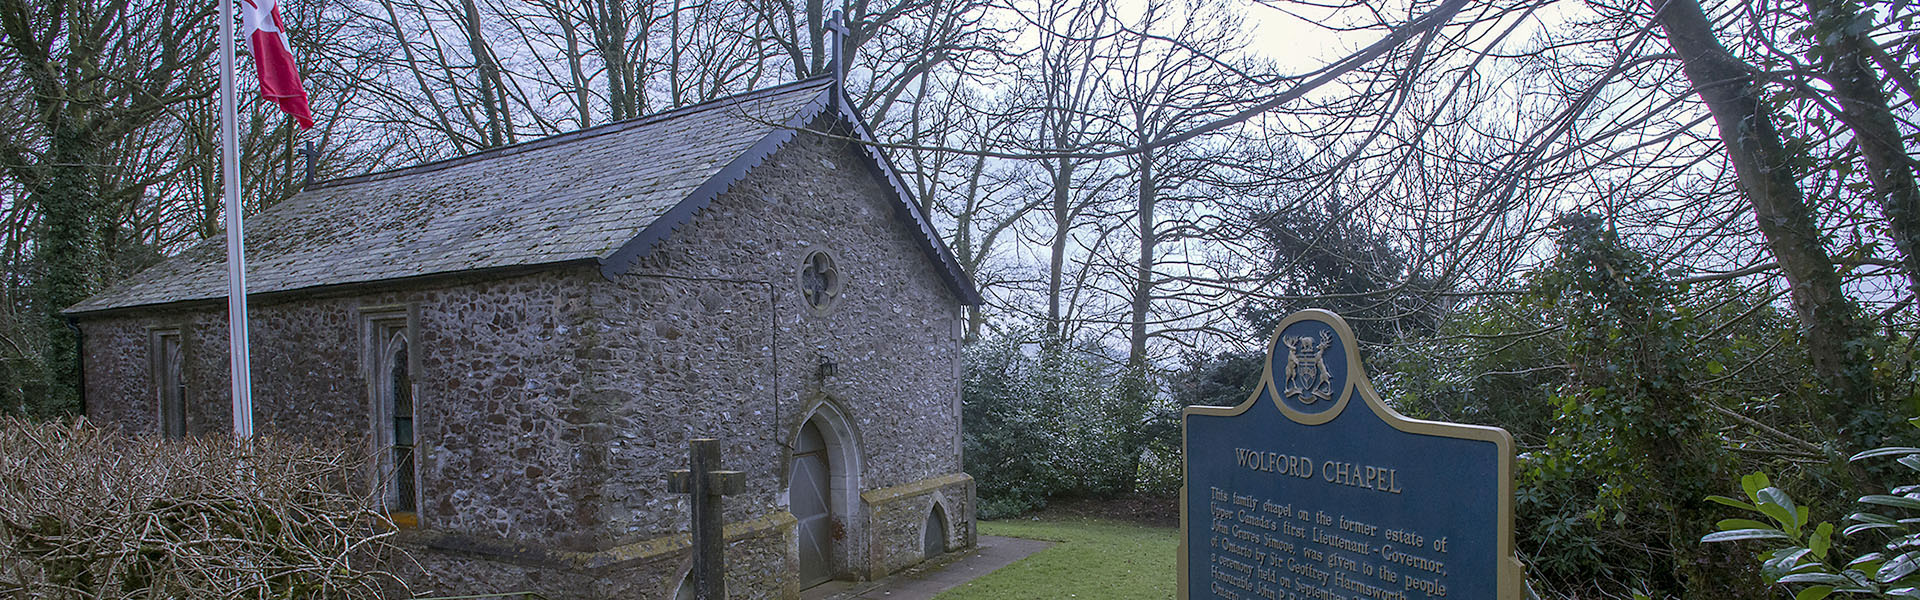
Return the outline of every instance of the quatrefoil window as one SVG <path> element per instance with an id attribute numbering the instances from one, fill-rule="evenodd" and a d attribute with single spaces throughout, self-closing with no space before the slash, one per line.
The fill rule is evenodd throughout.
<path id="1" fill-rule="evenodd" d="M 840 295 L 844 279 L 831 255 L 823 251 L 815 251 L 808 255 L 801 268 L 799 275 L 799 285 L 802 298 L 811 308 L 818 312 L 829 310 Z"/>

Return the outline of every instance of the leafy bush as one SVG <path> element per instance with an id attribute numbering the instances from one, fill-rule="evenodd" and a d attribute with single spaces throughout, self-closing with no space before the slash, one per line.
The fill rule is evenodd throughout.
<path id="1" fill-rule="evenodd" d="M 1712 495 L 1708 500 L 1745 511 L 1766 520 L 1732 518 L 1718 521 L 1718 531 L 1702 537 L 1703 542 L 1762 540 L 1785 544 L 1759 554 L 1762 575 L 1768 582 L 1798 588 L 1795 600 L 1820 600 L 1837 592 L 1881 598 L 1920 598 L 1920 534 L 1912 527 L 1920 522 L 1912 513 L 1888 515 L 1886 509 L 1913 511 L 1920 508 L 1920 485 L 1901 485 L 1887 493 L 1863 496 L 1857 501 L 1867 507 L 1846 517 L 1849 524 L 1839 535 L 1847 539 L 1870 531 L 1885 534 L 1888 539 L 1876 549 L 1849 558 L 1835 535 L 1835 525 L 1825 521 L 1810 525 L 1811 508 L 1795 503 L 1786 492 L 1774 486 L 1767 476 L 1757 472 L 1742 477 L 1741 484 L 1747 500 Z M 1920 472 L 1920 447 L 1885 447 L 1856 454 L 1851 461 L 1897 456 L 1896 464 Z M 1908 421 L 1920 428 L 1920 418 Z"/>
<path id="2" fill-rule="evenodd" d="M 365 489 L 358 453 L 262 437 L 242 445 L 229 438 L 210 437 L 176 441 L 130 437 L 84 423 L 38 423 L 0 418 L 0 595 L 40 598 L 373 598 L 405 587 L 395 578 L 368 567 L 397 557 L 387 541 L 393 526 L 378 512 L 373 498 L 349 490 Z"/>
<path id="3" fill-rule="evenodd" d="M 1820 469 L 1819 434 L 1795 411 L 1805 366 L 1788 359 L 1798 337 L 1794 324 L 1744 288 L 1673 280 L 1597 217 L 1575 213 L 1560 218 L 1556 259 L 1510 284 L 1524 293 L 1478 299 L 1451 312 L 1436 338 L 1407 343 L 1383 352 L 1381 385 L 1393 403 L 1411 416 L 1501 426 L 1514 434 L 1519 454 L 1515 471 L 1516 542 L 1532 578 L 1548 595 L 1586 597 L 1633 589 L 1655 596 L 1740 597 L 1762 586 L 1745 557 L 1697 541 L 1710 530 L 1714 506 L 1703 499 L 1734 473 L 1778 466 L 1800 477 Z"/>
<path id="4" fill-rule="evenodd" d="M 1029 343 L 1016 333 L 977 342 L 966 349 L 967 370 L 962 389 L 966 470 L 977 479 L 981 516 L 989 519 L 1015 515 L 1040 508 L 1052 497 L 1107 495 L 1125 491 L 1135 483 L 1139 463 L 1138 442 L 1142 417 L 1135 402 L 1121 388 L 1127 379 L 1086 350 L 1057 343 Z"/>

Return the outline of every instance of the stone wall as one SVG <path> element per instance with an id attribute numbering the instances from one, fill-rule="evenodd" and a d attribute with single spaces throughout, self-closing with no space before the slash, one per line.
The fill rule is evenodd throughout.
<path id="1" fill-rule="evenodd" d="M 129 432 L 156 434 L 160 432 L 157 397 L 150 360 L 149 328 L 178 323 L 174 313 L 159 313 L 149 317 L 128 317 L 89 320 L 82 323 L 83 377 L 85 414 L 95 424 L 116 427 Z M 200 409 L 197 403 L 189 401 L 189 414 Z M 188 382 L 189 396 L 197 389 L 196 382 Z M 189 339 L 183 334 L 183 348 Z M 199 357 L 189 356 L 189 363 Z"/>
<path id="2" fill-rule="evenodd" d="M 594 552 L 559 551 L 529 546 L 479 547 L 466 537 L 423 530 L 406 535 L 406 544 L 423 548 L 418 565 L 401 565 L 400 574 L 411 583 L 414 596 L 450 594 L 493 594 L 532 590 L 554 600 L 623 599 L 646 600 L 673 600 L 680 586 L 688 582 L 692 559 L 688 535 L 676 535 Z M 793 598 L 799 593 L 790 574 L 797 560 L 792 542 L 794 519 L 786 513 L 777 513 L 726 526 L 727 589 L 731 598 Z"/>
<path id="3" fill-rule="evenodd" d="M 572 548 L 585 547 L 576 536 L 583 513 L 573 498 L 592 482 L 581 475 L 573 454 L 589 440 L 563 426 L 581 376 L 573 366 L 586 276 L 592 269 L 573 269 L 420 289 L 261 302 L 250 308 L 256 432 L 266 435 L 349 438 L 372 448 L 364 315 L 396 308 L 411 312 L 420 494 L 419 518 L 424 526 Z M 179 328 L 183 337 L 189 430 L 196 435 L 231 431 L 227 327 L 224 306 L 84 320 L 88 418 L 137 432 L 158 433 L 157 403 L 149 361 L 148 332 L 155 328 Z"/>
<path id="4" fill-rule="evenodd" d="M 946 551 L 969 548 L 977 543 L 974 510 L 975 489 L 971 478 L 962 473 L 862 493 L 863 498 L 871 508 L 872 530 L 870 576 L 877 578 L 913 565 Z M 945 517 L 944 551 L 929 554 L 923 546 L 925 529 L 934 505 L 940 506 Z"/>
<path id="5" fill-rule="evenodd" d="M 613 431 L 602 490 L 609 541 L 627 543 L 686 528 L 686 500 L 664 491 L 656 474 L 683 464 L 687 438 L 720 434 L 728 445 L 722 462 L 747 473 L 748 493 L 728 499 L 729 521 L 785 509 L 789 445 L 813 407 L 830 400 L 851 417 L 862 456 L 857 486 L 865 491 L 959 473 L 960 305 L 894 211 L 885 192 L 850 145 L 803 134 L 735 184 L 663 243 L 640 270 L 594 286 L 590 359 L 583 361 L 596 401 L 594 421 Z M 798 290 L 802 262 L 816 249 L 830 252 L 845 280 L 838 299 L 827 311 L 813 311 Z M 847 577 L 893 571 L 868 565 L 868 507 L 853 506 L 841 517 Z M 835 364 L 832 377 L 819 374 L 827 360 Z"/>

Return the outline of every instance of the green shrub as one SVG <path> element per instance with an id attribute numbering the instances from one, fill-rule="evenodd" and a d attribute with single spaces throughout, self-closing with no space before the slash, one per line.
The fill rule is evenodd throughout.
<path id="1" fill-rule="evenodd" d="M 1866 495 L 1857 500 L 1864 507 L 1846 518 L 1848 525 L 1837 533 L 1832 522 L 1811 523 L 1811 509 L 1794 501 L 1784 490 L 1774 486 L 1766 475 L 1756 472 L 1740 479 L 1746 500 L 1712 495 L 1709 500 L 1750 513 L 1754 518 L 1729 518 L 1717 522 L 1717 532 L 1703 536 L 1702 542 L 1769 541 L 1776 546 L 1759 554 L 1762 575 L 1768 582 L 1796 589 L 1795 600 L 1820 600 L 1836 592 L 1880 598 L 1920 598 L 1920 533 L 1913 528 L 1920 520 L 1920 485 L 1900 485 L 1883 494 Z M 1920 447 L 1885 447 L 1859 453 L 1850 460 L 1897 457 L 1896 464 L 1920 472 Z M 1845 542 L 1851 541 L 1872 550 L 1856 554 L 1846 550 Z M 1884 542 L 1875 543 L 1859 538 L 1867 534 L 1886 536 Z M 1908 421 L 1920 428 L 1920 418 Z"/>
<path id="2" fill-rule="evenodd" d="M 1039 509 L 1052 497 L 1103 496 L 1124 492 L 1134 485 L 1140 467 L 1137 452 L 1142 415 L 1121 385 L 1127 379 L 1091 354 L 1092 350 L 1055 343 L 1028 343 L 1022 335 L 1012 334 L 977 342 L 966 349 L 967 370 L 963 385 L 963 410 L 966 471 L 976 478 L 981 518 L 1001 518 Z"/>

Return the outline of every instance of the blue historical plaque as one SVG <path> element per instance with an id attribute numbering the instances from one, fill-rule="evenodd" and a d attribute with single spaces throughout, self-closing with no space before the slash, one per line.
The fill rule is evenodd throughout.
<path id="1" fill-rule="evenodd" d="M 1384 404 L 1366 377 L 1349 326 L 1331 311 L 1307 310 L 1287 317 L 1272 337 L 1262 380 L 1246 401 L 1235 407 L 1188 407 L 1183 418 L 1185 481 L 1181 497 L 1180 600 L 1395 600 L 1466 599 L 1517 600 L 1522 597 L 1522 569 L 1512 550 L 1512 438 L 1502 429 L 1408 419 Z"/>

